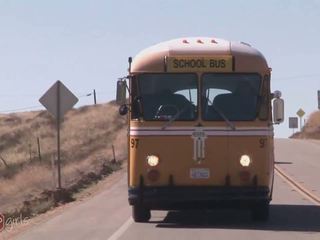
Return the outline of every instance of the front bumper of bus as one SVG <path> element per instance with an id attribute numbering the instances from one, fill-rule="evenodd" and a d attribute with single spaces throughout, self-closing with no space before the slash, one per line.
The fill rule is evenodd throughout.
<path id="1" fill-rule="evenodd" d="M 263 201 L 268 203 L 270 200 L 270 191 L 268 187 L 218 187 L 214 186 L 188 187 L 187 186 L 181 187 L 176 186 L 174 187 L 145 187 L 129 188 L 129 205 L 135 205 L 140 204 L 151 209 L 166 209 L 211 208 L 224 206 L 229 207 L 248 207 L 251 203 Z"/>

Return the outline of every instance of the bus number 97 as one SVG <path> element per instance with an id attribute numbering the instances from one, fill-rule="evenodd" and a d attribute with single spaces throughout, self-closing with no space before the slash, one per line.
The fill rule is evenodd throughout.
<path id="1" fill-rule="evenodd" d="M 139 139 L 133 138 L 132 138 L 130 142 L 131 144 L 131 148 L 136 148 L 137 150 L 139 143 Z"/>

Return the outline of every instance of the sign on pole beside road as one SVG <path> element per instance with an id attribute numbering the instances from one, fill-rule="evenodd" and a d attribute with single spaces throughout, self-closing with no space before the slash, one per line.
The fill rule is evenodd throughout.
<path id="1" fill-rule="evenodd" d="M 56 118 L 57 130 L 57 157 L 58 179 L 58 189 L 61 189 L 61 169 L 60 164 L 61 166 L 60 153 L 60 124 L 63 117 L 65 113 L 69 110 L 78 102 L 78 98 L 59 80 L 53 85 L 49 89 L 39 100 L 42 105 Z"/>
<path id="2" fill-rule="evenodd" d="M 296 117 L 289 117 L 289 128 L 293 129 L 298 128 L 298 118 Z"/>
<path id="3" fill-rule="evenodd" d="M 297 112 L 296 114 L 299 116 L 300 120 L 300 131 L 302 131 L 302 118 L 305 114 L 305 112 L 301 107 Z"/>
<path id="4" fill-rule="evenodd" d="M 300 108 L 297 112 L 296 114 L 300 117 L 300 118 L 304 116 L 305 114 L 304 110 Z"/>
<path id="5" fill-rule="evenodd" d="M 42 105 L 57 119 L 61 120 L 66 112 L 72 108 L 78 101 L 78 99 L 61 81 L 57 81 L 39 100 Z"/>

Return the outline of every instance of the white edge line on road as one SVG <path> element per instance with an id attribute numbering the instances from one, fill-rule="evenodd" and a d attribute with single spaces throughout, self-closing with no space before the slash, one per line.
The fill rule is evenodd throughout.
<path id="1" fill-rule="evenodd" d="M 110 236 L 107 240 L 118 240 L 123 234 L 130 226 L 133 222 L 133 219 L 130 217 L 119 229 Z"/>

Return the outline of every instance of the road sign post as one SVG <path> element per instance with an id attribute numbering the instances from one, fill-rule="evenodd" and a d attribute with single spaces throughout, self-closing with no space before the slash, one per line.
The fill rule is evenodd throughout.
<path id="1" fill-rule="evenodd" d="M 296 115 L 297 114 L 299 116 L 300 120 L 300 133 L 302 130 L 302 118 L 305 114 L 304 110 L 301 108 L 297 111 Z"/>
<path id="2" fill-rule="evenodd" d="M 57 161 L 58 183 L 58 189 L 62 189 L 61 180 L 61 172 L 60 139 L 60 134 L 61 122 L 65 113 L 69 110 L 78 102 L 78 98 L 60 81 L 57 81 L 39 100 L 42 105 L 56 118 L 57 142 Z"/>
<path id="3" fill-rule="evenodd" d="M 61 164 L 60 147 L 60 117 L 61 119 L 60 112 L 61 101 L 60 96 L 60 89 L 61 83 L 59 80 L 57 83 L 57 100 L 56 98 L 57 104 L 57 119 L 56 124 L 57 122 L 57 159 L 58 177 L 58 189 L 61 189 Z"/>

